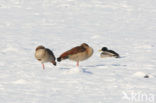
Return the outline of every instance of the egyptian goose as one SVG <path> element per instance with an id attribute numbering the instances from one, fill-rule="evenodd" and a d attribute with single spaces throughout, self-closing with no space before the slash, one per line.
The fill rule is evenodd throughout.
<path id="1" fill-rule="evenodd" d="M 119 58 L 120 57 L 119 54 L 112 50 L 108 50 L 107 47 L 104 47 L 100 50 L 98 50 L 103 52 L 100 54 L 101 59 L 102 58 L 108 57 L 112 57 Z"/>
<path id="2" fill-rule="evenodd" d="M 62 60 L 67 59 L 72 60 L 77 62 L 77 66 L 79 66 L 79 61 L 82 61 L 87 59 L 92 56 L 93 52 L 93 50 L 88 44 L 84 43 L 79 46 L 77 46 L 61 54 L 60 57 L 57 58 L 57 61 L 60 62 Z"/>
<path id="3" fill-rule="evenodd" d="M 55 57 L 53 53 L 50 49 L 44 47 L 44 46 L 41 45 L 37 47 L 35 53 L 35 58 L 39 61 L 41 62 L 43 69 L 45 69 L 44 63 L 47 62 L 49 62 L 54 63 L 52 64 L 56 66 Z"/>

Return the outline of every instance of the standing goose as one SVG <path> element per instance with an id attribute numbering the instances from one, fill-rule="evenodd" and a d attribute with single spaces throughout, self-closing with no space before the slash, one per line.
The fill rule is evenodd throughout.
<path id="1" fill-rule="evenodd" d="M 67 59 L 72 60 L 77 62 L 77 66 L 79 66 L 79 61 L 82 61 L 87 59 L 92 56 L 93 52 L 93 50 L 88 44 L 84 43 L 79 46 L 77 46 L 61 54 L 60 57 L 57 58 L 57 61 L 60 62 L 62 60 Z"/>
<path id="2" fill-rule="evenodd" d="M 44 63 L 47 62 L 49 62 L 54 63 L 52 64 L 56 66 L 55 57 L 53 53 L 50 49 L 44 47 L 44 46 L 41 45 L 37 47 L 35 53 L 35 58 L 39 61 L 41 62 L 43 69 L 45 69 Z"/>
<path id="3" fill-rule="evenodd" d="M 119 54 L 112 50 L 108 50 L 107 47 L 104 47 L 100 50 L 98 50 L 103 52 L 100 54 L 101 58 L 109 57 L 113 57 L 118 58 L 120 57 Z"/>

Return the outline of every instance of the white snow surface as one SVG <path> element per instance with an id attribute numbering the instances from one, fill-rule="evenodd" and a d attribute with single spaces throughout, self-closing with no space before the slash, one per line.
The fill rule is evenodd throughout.
<path id="1" fill-rule="evenodd" d="M 0 78 L 0 103 L 156 103 L 156 0 L 0 0 Z M 84 42 L 89 44 L 94 50 L 93 56 L 87 60 L 80 63 L 80 67 L 78 69 L 75 62 L 67 60 L 57 63 L 56 67 L 49 63 L 45 63 L 45 70 L 42 69 L 41 63 L 36 60 L 34 56 L 35 48 L 39 45 L 43 45 L 53 51 L 56 57 L 57 57 L 63 52 L 70 49 L 75 46 L 77 46 Z M 97 51 L 104 46 L 115 51 L 121 55 L 120 59 L 112 58 L 100 58 L 100 52 Z M 141 94 L 147 95 L 142 100 L 137 95 L 134 99 L 132 93 Z M 144 78 L 145 75 L 149 75 L 149 78 Z M 130 98 L 124 98 L 125 94 Z"/>

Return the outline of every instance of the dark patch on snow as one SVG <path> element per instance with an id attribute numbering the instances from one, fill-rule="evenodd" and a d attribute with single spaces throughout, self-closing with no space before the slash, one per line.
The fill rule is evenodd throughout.
<path id="1" fill-rule="evenodd" d="M 83 73 L 92 74 L 93 74 L 93 73 L 85 69 L 82 69 Z"/>

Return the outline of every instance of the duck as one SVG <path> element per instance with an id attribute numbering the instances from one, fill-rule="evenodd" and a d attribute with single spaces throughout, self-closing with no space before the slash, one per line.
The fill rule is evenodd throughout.
<path id="1" fill-rule="evenodd" d="M 66 51 L 60 55 L 57 59 L 58 62 L 62 62 L 60 61 L 67 59 L 77 62 L 76 66 L 79 67 L 79 62 L 82 61 L 87 60 L 89 58 L 93 55 L 93 48 L 91 48 L 87 43 L 83 43 L 79 46 L 74 47 L 71 49 Z"/>
<path id="2" fill-rule="evenodd" d="M 111 57 L 120 58 L 119 54 L 112 50 L 108 50 L 108 48 L 106 47 L 104 47 L 100 50 L 98 50 L 102 52 L 100 55 L 101 58 Z"/>
<path id="3" fill-rule="evenodd" d="M 45 69 L 44 63 L 49 62 L 53 64 L 55 66 L 56 66 L 55 57 L 54 53 L 49 49 L 44 47 L 45 46 L 40 45 L 36 47 L 35 52 L 35 58 L 39 61 L 41 62 L 43 70 L 44 69 Z"/>

